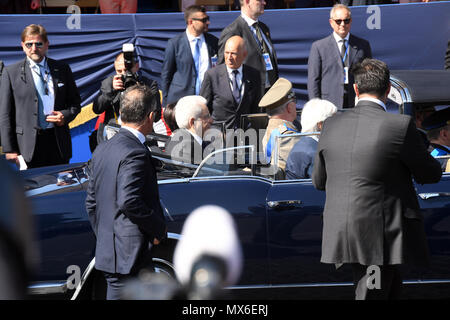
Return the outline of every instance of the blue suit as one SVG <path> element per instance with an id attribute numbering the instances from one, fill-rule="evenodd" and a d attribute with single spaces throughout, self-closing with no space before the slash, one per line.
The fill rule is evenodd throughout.
<path id="1" fill-rule="evenodd" d="M 112 139 L 99 145 L 96 149 L 92 159 L 90 179 L 87 192 L 86 207 L 93 229 L 97 238 L 95 258 L 95 268 L 107 273 L 125 275 L 135 273 L 149 258 L 149 245 L 154 238 L 163 239 L 166 233 L 164 216 L 160 205 L 156 173 L 150 152 L 132 133 L 125 129 L 121 129 Z"/>
<path id="2" fill-rule="evenodd" d="M 304 179 L 311 178 L 312 173 L 315 154 L 317 150 L 318 142 L 310 136 L 304 136 L 306 137 L 301 137 L 299 141 L 295 144 L 291 151 L 287 160 L 286 167 L 286 179 Z"/>
<path id="3" fill-rule="evenodd" d="M 186 32 L 184 32 L 169 40 L 165 51 L 165 55 L 161 73 L 161 89 L 163 93 L 163 100 L 164 105 L 178 101 L 182 97 L 195 94 L 195 88 L 197 73 L 195 66 L 194 61 Z M 208 50 L 211 67 L 211 58 L 217 54 L 218 50 L 218 38 L 208 33 L 204 33 L 205 40 Z"/>

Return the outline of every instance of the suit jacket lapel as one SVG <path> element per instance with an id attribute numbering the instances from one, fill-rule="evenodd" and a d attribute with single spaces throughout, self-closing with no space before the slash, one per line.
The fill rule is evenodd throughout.
<path id="1" fill-rule="evenodd" d="M 349 41 L 349 66 L 351 66 L 356 55 L 359 49 L 358 48 L 355 42 L 355 38 L 350 34 Z"/>
<path id="2" fill-rule="evenodd" d="M 241 25 L 241 28 L 246 35 L 247 38 L 250 39 L 251 45 L 259 50 L 259 45 L 256 40 L 254 36 L 252 31 L 245 20 L 241 17 L 243 16 L 239 16 L 238 18 Z M 243 34 L 242 36 L 244 36 Z"/>
<path id="3" fill-rule="evenodd" d="M 333 35 L 332 33 L 328 38 L 328 47 L 330 52 L 334 55 L 336 60 L 339 61 L 339 67 L 340 65 L 342 69 L 343 68 L 342 63 L 342 59 L 340 53 L 339 48 Z"/>
<path id="4" fill-rule="evenodd" d="M 189 62 L 190 60 L 191 64 L 191 68 L 194 72 L 194 74 L 197 74 L 197 71 L 195 67 L 194 57 L 193 57 L 190 45 L 189 40 L 187 36 L 186 32 L 183 32 L 182 41 L 182 43 L 185 48 L 182 49 L 187 53 L 184 53 L 190 56 Z"/>
<path id="5" fill-rule="evenodd" d="M 58 88 L 59 76 L 59 69 L 55 67 L 54 61 L 51 59 L 47 58 L 47 63 L 52 79 L 54 91 L 54 104 L 56 104 L 55 102 L 57 101 L 56 97 L 57 97 L 59 86 Z"/>
<path id="6" fill-rule="evenodd" d="M 221 69 L 219 73 L 220 85 L 222 91 L 230 100 L 234 102 L 234 106 L 236 109 L 236 103 L 233 96 L 230 84 L 230 80 L 229 78 L 227 69 L 225 64 L 220 65 L 216 67 Z"/>

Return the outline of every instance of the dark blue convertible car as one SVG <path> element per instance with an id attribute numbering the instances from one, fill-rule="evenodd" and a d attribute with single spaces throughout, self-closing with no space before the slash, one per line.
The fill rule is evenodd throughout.
<path id="1" fill-rule="evenodd" d="M 155 263 L 157 271 L 173 274 L 172 256 L 187 215 L 201 205 L 214 204 L 224 207 L 234 216 L 244 255 L 243 271 L 239 282 L 231 288 L 235 297 L 308 298 L 336 299 L 341 298 L 353 299 L 351 272 L 344 267 L 336 270 L 333 265 L 320 264 L 322 228 L 322 214 L 326 193 L 315 190 L 310 179 L 296 180 L 277 180 L 261 165 L 252 164 L 248 161 L 240 164 L 213 166 L 206 159 L 200 166 L 184 165 L 170 159 L 155 155 L 159 162 L 159 190 L 168 225 L 168 239 L 155 250 Z M 62 293 L 71 298 L 83 298 L 102 297 L 104 286 L 101 275 L 93 269 L 95 241 L 84 206 L 90 171 L 87 163 L 28 170 L 22 173 L 26 183 L 26 193 L 33 206 L 36 230 L 35 236 L 40 253 L 40 260 L 29 288 L 29 294 L 34 295 Z M 450 298 L 450 173 L 444 173 L 439 184 L 416 185 L 418 195 L 424 218 L 431 256 L 432 266 L 426 270 L 405 270 L 405 297 L 422 298 Z M 421 72 L 392 72 L 393 91 L 391 109 L 395 112 L 412 114 L 418 105 L 450 105 L 450 73 Z M 431 95 L 423 93 L 423 88 L 430 88 L 430 82 L 439 85 L 442 89 Z M 250 147 L 242 147 L 229 152 L 237 154 Z M 81 281 L 72 282 L 77 276 Z"/>

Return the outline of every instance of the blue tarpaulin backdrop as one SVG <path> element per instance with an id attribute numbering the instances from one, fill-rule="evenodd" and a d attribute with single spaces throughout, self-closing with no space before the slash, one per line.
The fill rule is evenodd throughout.
<path id="1" fill-rule="evenodd" d="M 159 82 L 165 47 L 168 40 L 185 29 L 183 13 L 157 13 L 159 14 L 109 15 L 4 15 L 0 17 L 1 42 L 0 47 L 0 58 L 7 65 L 22 59 L 24 55 L 20 46 L 20 35 L 25 26 L 32 23 L 41 24 L 46 28 L 49 34 L 50 48 L 47 56 L 65 61 L 71 65 L 82 100 L 82 106 L 87 106 L 92 102 L 99 89 L 101 81 L 114 72 L 113 63 L 114 58 L 121 50 L 123 43 L 133 42 L 138 53 L 142 74 Z M 450 1 L 412 4 L 352 7 L 353 24 L 351 32 L 370 41 L 374 57 L 386 62 L 391 69 L 443 69 L 445 52 L 450 36 Z M 307 100 L 307 64 L 309 52 L 312 42 L 331 34 L 331 29 L 328 22 L 330 8 L 313 8 L 311 9 L 267 10 L 261 18 L 270 28 L 279 63 L 280 75 L 290 80 L 294 85 L 300 108 Z M 91 156 L 89 149 L 88 136 L 94 127 L 96 119 L 92 114 L 86 117 L 86 112 L 72 125 L 73 157 L 71 162 L 87 161 Z M 208 12 L 211 18 L 210 32 L 218 37 L 222 29 L 230 23 L 240 14 L 236 11 L 222 12 Z"/>

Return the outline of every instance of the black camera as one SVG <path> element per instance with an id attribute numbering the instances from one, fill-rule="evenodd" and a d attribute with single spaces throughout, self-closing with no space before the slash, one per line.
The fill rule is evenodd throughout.
<path id="1" fill-rule="evenodd" d="M 125 89 L 134 85 L 138 83 L 138 79 L 136 74 L 135 74 L 131 71 L 134 64 L 134 45 L 130 43 L 125 43 L 127 44 L 123 44 L 122 50 L 124 59 L 125 69 L 125 74 L 121 76 L 121 79 L 123 83 Z"/>

